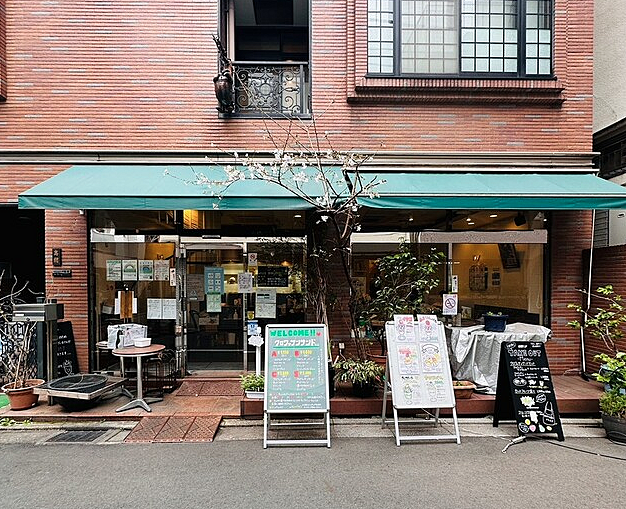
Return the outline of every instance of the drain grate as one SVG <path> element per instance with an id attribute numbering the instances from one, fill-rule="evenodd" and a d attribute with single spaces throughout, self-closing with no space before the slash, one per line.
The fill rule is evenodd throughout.
<path id="1" fill-rule="evenodd" d="M 47 440 L 48 443 L 84 443 L 93 442 L 104 435 L 108 430 L 73 430 L 71 431 L 65 431 L 54 436 Z"/>

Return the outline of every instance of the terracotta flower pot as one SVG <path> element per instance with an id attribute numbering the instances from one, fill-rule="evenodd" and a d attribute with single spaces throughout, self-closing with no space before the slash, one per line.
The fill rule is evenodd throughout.
<path id="1" fill-rule="evenodd" d="M 2 390 L 8 395 L 11 410 L 22 410 L 31 408 L 37 404 L 39 395 L 34 393 L 33 388 L 46 382 L 45 380 L 39 379 L 30 379 L 25 381 L 25 387 L 17 389 L 13 388 L 15 384 L 13 382 L 3 385 Z"/>

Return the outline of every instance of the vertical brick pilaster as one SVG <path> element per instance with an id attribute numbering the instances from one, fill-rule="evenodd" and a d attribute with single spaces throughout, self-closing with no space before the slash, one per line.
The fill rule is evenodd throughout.
<path id="1" fill-rule="evenodd" d="M 64 305 L 65 320 L 71 320 L 75 339 L 80 372 L 85 372 L 89 371 L 88 310 L 88 287 L 87 226 L 86 215 L 81 215 L 77 210 L 46 210 L 45 229 L 46 233 L 45 246 L 46 288 L 46 298 L 55 299 Z M 53 248 L 61 248 L 63 252 L 63 269 L 72 269 L 72 278 L 56 278 L 52 276 L 53 267 L 51 253 Z"/>

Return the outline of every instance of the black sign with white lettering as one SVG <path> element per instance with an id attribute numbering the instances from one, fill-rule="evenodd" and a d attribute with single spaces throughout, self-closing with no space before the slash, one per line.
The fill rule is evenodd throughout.
<path id="1" fill-rule="evenodd" d="M 58 334 L 56 358 L 57 370 L 57 376 L 62 377 L 70 375 L 78 374 L 79 370 L 75 341 L 71 321 L 58 322 Z"/>
<path id="2" fill-rule="evenodd" d="M 564 440 L 563 433 L 544 343 L 540 342 L 502 342 L 501 348 L 498 375 L 493 426 L 497 428 L 499 420 L 516 420 L 519 435 L 525 435 L 535 433 L 556 433 L 560 441 Z"/>
<path id="3" fill-rule="evenodd" d="M 285 287 L 289 286 L 289 271 L 288 267 L 279 266 L 275 267 L 269 266 L 258 266 L 257 283 L 257 287 Z"/>

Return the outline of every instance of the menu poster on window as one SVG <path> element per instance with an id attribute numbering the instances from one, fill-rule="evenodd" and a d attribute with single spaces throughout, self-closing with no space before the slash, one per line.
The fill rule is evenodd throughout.
<path id="1" fill-rule="evenodd" d="M 170 277 L 169 269 L 170 265 L 168 260 L 155 260 L 153 265 L 154 267 L 154 281 L 168 281 Z"/>
<path id="2" fill-rule="evenodd" d="M 138 260 L 122 260 L 122 281 L 136 281 L 138 278 Z"/>
<path id="3" fill-rule="evenodd" d="M 153 260 L 138 260 L 138 277 L 140 281 L 152 281 L 154 276 L 154 265 Z"/>
<path id="4" fill-rule="evenodd" d="M 275 289 L 257 289 L 255 305 L 255 314 L 256 318 L 276 318 L 277 306 L 277 293 Z"/>
<path id="5" fill-rule="evenodd" d="M 210 313 L 220 313 L 222 309 L 221 293 L 206 293 L 206 301 L 207 305 L 205 310 Z"/>
<path id="6" fill-rule="evenodd" d="M 161 299 L 162 309 L 162 319 L 169 320 L 176 320 L 176 299 Z"/>
<path id="7" fill-rule="evenodd" d="M 251 272 L 247 272 L 237 274 L 238 293 L 251 293 L 253 289 L 253 277 Z"/>
<path id="8" fill-rule="evenodd" d="M 122 260 L 106 260 L 106 281 L 122 281 Z"/>
<path id="9" fill-rule="evenodd" d="M 147 298 L 147 319 L 162 319 L 162 312 L 161 299 L 157 299 Z"/>
<path id="10" fill-rule="evenodd" d="M 147 319 L 155 319 L 176 320 L 176 299 L 148 299 L 147 300 Z"/>
<path id="11" fill-rule="evenodd" d="M 265 371 L 266 377 L 264 407 L 265 412 L 287 412 L 327 411 L 329 407 L 327 336 L 326 326 L 322 324 L 304 324 L 302 325 L 267 325 L 265 333 Z"/>
<path id="12" fill-rule="evenodd" d="M 217 293 L 221 294 L 224 293 L 224 269 L 220 267 L 204 267 L 204 293 L 208 294 L 213 293 Z"/>
<path id="13" fill-rule="evenodd" d="M 205 293 L 204 292 L 204 279 L 202 274 L 187 274 L 186 288 L 188 300 L 197 301 L 203 301 Z"/>

